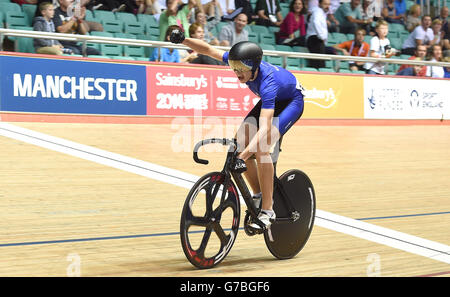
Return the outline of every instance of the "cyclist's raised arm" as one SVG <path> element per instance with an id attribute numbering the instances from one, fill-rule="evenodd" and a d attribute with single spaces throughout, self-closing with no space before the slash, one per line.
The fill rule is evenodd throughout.
<path id="1" fill-rule="evenodd" d="M 209 56 L 217 60 L 222 61 L 222 56 L 223 58 L 224 51 L 215 48 L 210 45 L 202 40 L 193 38 L 187 38 L 181 43 L 189 47 L 199 54 L 201 54 Z"/>
<path id="2" fill-rule="evenodd" d="M 202 40 L 193 38 L 185 38 L 184 33 L 180 30 L 176 29 L 171 32 L 170 37 L 170 41 L 177 44 L 181 43 L 189 47 L 196 52 L 200 54 L 209 56 L 217 60 L 222 61 L 222 56 L 223 58 L 224 51 L 216 49 L 207 43 Z"/>

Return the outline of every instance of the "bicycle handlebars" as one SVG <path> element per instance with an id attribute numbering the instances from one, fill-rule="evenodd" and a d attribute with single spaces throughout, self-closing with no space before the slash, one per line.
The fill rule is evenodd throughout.
<path id="1" fill-rule="evenodd" d="M 212 138 L 210 139 L 206 139 L 199 142 L 195 145 L 193 155 L 194 161 L 201 164 L 208 164 L 209 162 L 210 161 L 198 158 L 198 150 L 199 150 L 201 146 L 213 143 L 218 143 L 224 145 L 229 145 L 233 147 L 233 151 L 236 153 L 238 150 L 238 145 L 236 139 L 231 139 L 221 138 L 223 139 L 217 138 Z"/>

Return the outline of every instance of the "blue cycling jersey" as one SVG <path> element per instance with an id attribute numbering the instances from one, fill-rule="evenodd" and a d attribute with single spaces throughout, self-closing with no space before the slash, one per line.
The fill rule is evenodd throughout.
<path id="1" fill-rule="evenodd" d="M 252 92 L 261 98 L 263 109 L 275 109 L 275 102 L 287 100 L 303 101 L 302 88 L 293 74 L 283 68 L 271 64 L 264 61 L 262 61 L 260 65 L 258 74 L 255 80 L 246 83 Z M 223 62 L 228 65 L 228 58 L 229 52 L 225 52 L 223 56 Z"/>

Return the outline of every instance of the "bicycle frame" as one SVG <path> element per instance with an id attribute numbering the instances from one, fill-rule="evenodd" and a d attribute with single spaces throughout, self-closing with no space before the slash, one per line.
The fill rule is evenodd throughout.
<path id="1" fill-rule="evenodd" d="M 226 178 L 224 185 L 225 189 L 227 187 L 230 180 L 230 175 L 231 175 L 245 202 L 248 210 L 252 218 L 256 219 L 258 215 L 258 211 L 252 201 L 252 196 L 246 183 L 241 173 L 231 172 L 229 168 L 236 158 L 239 151 L 239 147 L 236 139 L 225 139 L 212 138 L 210 139 L 203 140 L 195 144 L 193 156 L 195 162 L 202 164 L 206 164 L 210 163 L 206 160 L 198 158 L 198 151 L 201 146 L 213 143 L 217 143 L 230 146 L 222 172 L 225 174 Z M 299 214 L 285 192 L 281 183 L 276 174 L 276 167 L 277 161 L 274 162 L 274 194 L 277 190 L 286 208 L 291 216 L 289 217 L 277 217 L 275 221 L 276 223 L 289 222 L 295 221 L 299 218 Z M 281 140 L 280 139 L 276 147 L 278 154 L 281 150 L 280 148 Z M 276 155 L 276 160 L 278 159 L 278 155 Z M 221 196 L 221 200 L 225 199 Z M 273 155 L 272 158 L 274 160 Z"/>

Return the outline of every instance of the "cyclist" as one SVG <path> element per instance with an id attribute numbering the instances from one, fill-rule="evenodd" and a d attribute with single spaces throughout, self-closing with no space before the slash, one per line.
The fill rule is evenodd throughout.
<path id="1" fill-rule="evenodd" d="M 255 205 L 261 201 L 258 197 L 262 197 L 262 204 L 258 219 L 268 228 L 276 216 L 273 210 L 273 188 L 274 168 L 270 154 L 270 150 L 278 141 L 302 115 L 304 106 L 303 97 L 303 89 L 293 74 L 282 68 L 262 61 L 263 51 L 257 44 L 245 41 L 234 44 L 228 53 L 213 47 L 200 39 L 185 38 L 183 31 L 174 29 L 171 34 L 170 39 L 172 43 L 182 43 L 198 53 L 209 56 L 230 66 L 241 83 L 245 83 L 251 91 L 261 98 L 261 99 L 249 113 L 244 120 L 237 133 L 237 141 L 242 149 L 233 169 L 239 172 L 243 172 L 254 194 Z M 257 224 L 249 225 L 256 229 L 263 229 Z"/>

